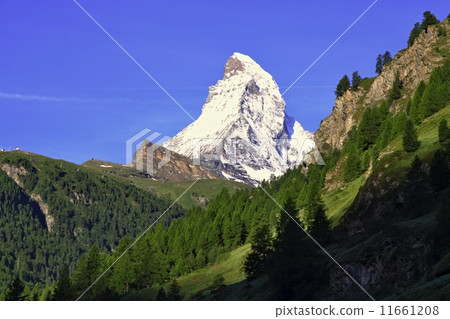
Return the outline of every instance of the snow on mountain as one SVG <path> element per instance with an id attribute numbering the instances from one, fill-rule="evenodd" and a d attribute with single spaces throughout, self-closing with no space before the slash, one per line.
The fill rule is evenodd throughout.
<path id="1" fill-rule="evenodd" d="M 192 158 L 196 164 L 200 164 L 214 170 L 221 171 L 224 177 L 258 185 L 263 179 L 268 180 L 272 175 L 277 176 L 282 174 L 289 168 L 301 164 L 306 154 L 315 149 L 313 133 L 304 130 L 302 126 L 293 118 L 285 115 L 285 104 L 275 80 L 253 60 L 249 56 L 238 53 L 234 53 L 226 62 L 223 79 L 218 81 L 216 85 L 209 87 L 209 95 L 203 107 L 200 117 L 167 142 L 163 146 L 173 151 Z"/>

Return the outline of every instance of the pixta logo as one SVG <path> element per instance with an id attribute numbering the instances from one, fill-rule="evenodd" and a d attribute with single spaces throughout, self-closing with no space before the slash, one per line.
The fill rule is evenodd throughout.
<path id="1" fill-rule="evenodd" d="M 126 141 L 126 161 L 127 165 L 132 166 L 134 162 L 137 171 L 146 172 L 152 176 L 156 173 L 155 169 L 160 169 L 170 161 L 171 153 L 169 149 L 164 149 L 164 158 L 161 158 L 157 164 L 155 162 L 155 151 L 160 148 L 162 144 L 168 141 L 172 137 L 164 136 L 159 132 L 153 132 L 149 129 L 145 128 Z M 134 161 L 133 160 L 133 154 L 135 154 Z"/>

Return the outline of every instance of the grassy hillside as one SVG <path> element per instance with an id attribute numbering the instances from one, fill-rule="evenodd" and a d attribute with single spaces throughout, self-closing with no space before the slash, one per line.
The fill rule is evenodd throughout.
<path id="1" fill-rule="evenodd" d="M 198 299 L 202 300 L 221 299 L 249 298 L 253 300 L 261 300 L 271 294 L 269 289 L 262 278 L 252 281 L 250 286 L 244 281 L 245 277 L 241 270 L 245 255 L 251 250 L 247 244 L 226 255 L 213 266 L 201 269 L 177 279 L 186 299 Z M 388 236 L 400 241 L 409 235 L 434 232 L 436 225 L 436 213 L 441 201 L 439 196 L 434 205 L 429 205 L 430 209 L 427 213 L 417 216 L 417 214 L 392 216 L 389 225 L 384 225 L 384 232 L 368 230 L 361 235 L 350 239 L 345 238 L 334 238 L 338 242 L 325 248 L 341 263 L 352 263 L 363 258 L 368 251 L 374 254 L 378 251 L 381 257 L 383 247 L 382 242 Z M 418 135 L 421 145 L 418 151 L 414 154 L 407 153 L 403 150 L 400 137 L 393 140 L 381 153 L 378 166 L 373 170 L 375 175 L 381 174 L 393 183 L 397 180 L 403 180 L 411 165 L 412 158 L 417 154 L 426 162 L 430 161 L 435 151 L 442 146 L 438 143 L 438 125 L 442 118 L 450 120 L 450 105 L 426 119 L 417 127 Z M 352 206 L 361 188 L 369 178 L 364 174 L 350 182 L 344 183 L 337 189 L 323 192 L 322 197 L 327 210 L 327 215 L 333 226 L 338 226 L 341 219 Z M 450 277 L 446 275 L 436 278 L 422 279 L 420 283 L 413 287 L 408 288 L 408 292 L 385 296 L 383 299 L 441 299 L 450 295 Z M 155 298 L 155 293 L 145 296 L 150 299 Z M 356 292 L 355 298 L 365 298 Z M 266 290 L 266 295 L 261 294 L 261 289 Z M 443 263 L 439 259 L 435 264 Z"/>
<path id="2" fill-rule="evenodd" d="M 154 193 L 160 196 L 171 198 L 173 200 L 180 196 L 194 181 L 172 182 L 174 181 L 161 181 L 146 177 L 145 175 L 131 167 L 124 166 L 120 164 L 113 163 L 97 160 L 90 160 L 82 165 L 97 171 L 111 175 L 117 176 L 140 188 Z M 179 201 L 179 204 L 186 208 L 190 208 L 196 205 L 204 206 L 225 187 L 231 194 L 238 189 L 251 188 L 251 186 L 241 183 L 224 179 L 207 179 L 200 180 L 191 188 L 187 192 Z"/>

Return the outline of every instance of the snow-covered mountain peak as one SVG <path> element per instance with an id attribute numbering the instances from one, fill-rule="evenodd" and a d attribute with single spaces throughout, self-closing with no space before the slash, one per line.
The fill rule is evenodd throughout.
<path id="1" fill-rule="evenodd" d="M 259 75 L 263 75 L 269 78 L 272 78 L 271 75 L 261 68 L 261 66 L 257 63 L 250 57 L 241 53 L 235 52 L 227 61 L 224 68 L 224 74 L 223 78 L 226 79 L 230 78 L 231 76 L 243 73 L 247 74 L 251 76 Z"/>
<path id="2" fill-rule="evenodd" d="M 225 63 L 223 79 L 218 81 L 214 86 L 209 87 L 209 93 L 199 118 L 166 143 L 165 147 L 183 155 L 188 156 L 204 165 L 222 172 L 227 178 L 241 180 L 249 183 L 256 184 L 274 175 L 279 176 L 288 168 L 300 164 L 306 154 L 315 147 L 312 133 L 306 132 L 295 119 L 285 114 L 285 103 L 282 97 L 277 84 L 271 75 L 246 54 L 234 53 Z"/>

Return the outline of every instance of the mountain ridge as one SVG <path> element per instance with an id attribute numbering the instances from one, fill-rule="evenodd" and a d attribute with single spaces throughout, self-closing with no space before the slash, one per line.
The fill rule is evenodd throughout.
<path id="1" fill-rule="evenodd" d="M 450 33 L 449 17 L 439 24 L 428 26 L 427 30 L 422 31 L 414 42 L 411 47 L 399 51 L 389 63 L 385 65 L 380 75 L 366 80 L 368 87 L 362 87 L 345 91 L 343 95 L 336 98 L 331 114 L 321 121 L 319 128 L 315 133 L 315 141 L 318 148 L 321 152 L 330 152 L 333 148 L 341 149 L 348 132 L 360 122 L 362 110 L 373 106 L 387 98 L 397 74 L 404 85 L 403 97 L 411 98 L 420 81 L 426 81 L 435 67 L 446 58 L 441 51 L 450 52 L 450 38 L 441 36 L 442 32 Z M 398 112 L 398 104 L 394 103 L 391 107 L 392 112 Z"/>

